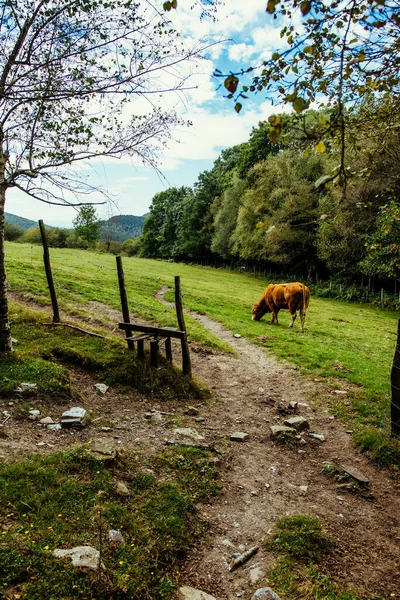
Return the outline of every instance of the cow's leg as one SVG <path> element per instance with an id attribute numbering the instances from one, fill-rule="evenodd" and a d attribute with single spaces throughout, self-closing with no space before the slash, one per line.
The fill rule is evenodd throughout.
<path id="1" fill-rule="evenodd" d="M 279 309 L 277 308 L 275 308 L 273 312 L 273 321 L 271 321 L 277 325 L 279 324 L 278 321 L 278 315 Z"/>
<path id="2" fill-rule="evenodd" d="M 291 321 L 289 325 L 290 328 L 293 327 L 294 323 L 295 320 L 297 315 L 296 311 L 293 312 L 295 313 L 291 313 Z"/>
<path id="3" fill-rule="evenodd" d="M 301 328 L 303 330 L 304 330 L 304 326 L 306 315 L 306 311 L 304 309 L 300 309 Z"/>

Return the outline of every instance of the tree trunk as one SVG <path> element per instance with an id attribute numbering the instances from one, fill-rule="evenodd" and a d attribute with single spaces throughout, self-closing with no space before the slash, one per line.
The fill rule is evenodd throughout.
<path id="1" fill-rule="evenodd" d="M 4 174 L 4 156 L 0 156 L 0 352 L 5 352 L 12 351 L 12 347 L 11 334 L 8 316 L 7 285 L 5 263 L 4 240 L 5 218 L 5 197 Z"/>

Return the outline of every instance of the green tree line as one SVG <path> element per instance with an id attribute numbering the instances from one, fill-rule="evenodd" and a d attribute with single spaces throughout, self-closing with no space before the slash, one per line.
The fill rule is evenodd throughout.
<path id="1" fill-rule="evenodd" d="M 380 98 L 366 97 L 346 131 L 345 169 L 348 174 L 345 195 L 339 173 L 342 148 L 341 140 L 333 136 L 323 143 L 320 138 L 332 116 L 329 109 L 308 111 L 297 116 L 276 115 L 253 129 L 247 142 L 223 150 L 210 170 L 201 173 L 193 187 L 171 188 L 154 196 L 141 238 L 134 250 L 144 257 L 190 262 L 242 261 L 263 266 L 276 273 L 294 274 L 313 279 L 336 276 L 344 279 L 357 280 L 364 276 L 397 281 L 400 277 L 400 188 L 399 113 L 389 96 Z M 271 142 L 271 127 L 275 126 L 277 119 L 281 121 L 284 133 L 276 143 Z"/>

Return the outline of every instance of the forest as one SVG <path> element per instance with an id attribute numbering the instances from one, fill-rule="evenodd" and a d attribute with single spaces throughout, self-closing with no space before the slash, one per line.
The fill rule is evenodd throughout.
<path id="1" fill-rule="evenodd" d="M 339 134 L 331 125 L 333 114 L 329 109 L 309 110 L 296 116 L 278 115 L 257 124 L 247 142 L 222 150 L 211 170 L 201 173 L 193 187 L 171 188 L 154 196 L 140 241 L 133 249 L 142 257 L 194 262 L 252 264 L 281 275 L 302 277 L 312 281 L 335 279 L 344 283 L 354 282 L 371 286 L 374 281 L 392 293 L 397 293 L 400 270 L 399 136 L 398 109 L 389 95 L 378 98 L 367 96 L 357 110 L 348 114 L 344 147 Z M 273 129 L 278 119 L 282 124 L 282 135 L 274 142 Z M 337 173 L 344 162 L 345 181 Z"/>

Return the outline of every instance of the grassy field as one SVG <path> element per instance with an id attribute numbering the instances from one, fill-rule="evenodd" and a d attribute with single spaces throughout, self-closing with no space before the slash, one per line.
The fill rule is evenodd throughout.
<path id="1" fill-rule="evenodd" d="M 386 457 L 390 411 L 390 372 L 396 338 L 398 314 L 368 306 L 312 297 L 308 311 L 305 332 L 300 332 L 298 320 L 293 329 L 288 329 L 289 317 L 288 310 L 280 313 L 280 326 L 271 326 L 269 314 L 259 322 L 251 321 L 251 306 L 261 295 L 268 282 L 240 273 L 203 267 L 134 258 L 123 258 L 125 280 L 132 318 L 140 317 L 164 326 L 176 326 L 175 312 L 153 298 L 162 285 L 170 287 L 165 299 L 174 301 L 174 275 L 180 275 L 184 307 L 218 320 L 227 328 L 268 349 L 278 358 L 298 366 L 299 372 L 323 379 L 332 387 L 340 388 L 343 380 L 354 384 L 349 407 L 339 397 L 331 410 L 356 426 L 363 426 L 356 434 L 362 447 L 373 451 L 384 462 L 392 458 Z M 51 249 L 51 261 L 60 306 L 72 315 L 96 317 L 96 309 L 90 302 L 100 302 L 120 310 L 117 274 L 114 256 L 78 250 Z M 50 304 L 42 259 L 42 249 L 36 246 L 7 243 L 6 248 L 7 266 L 10 289 L 43 304 Z M 185 317 L 190 340 L 227 350 L 225 345 L 193 319 Z"/>

